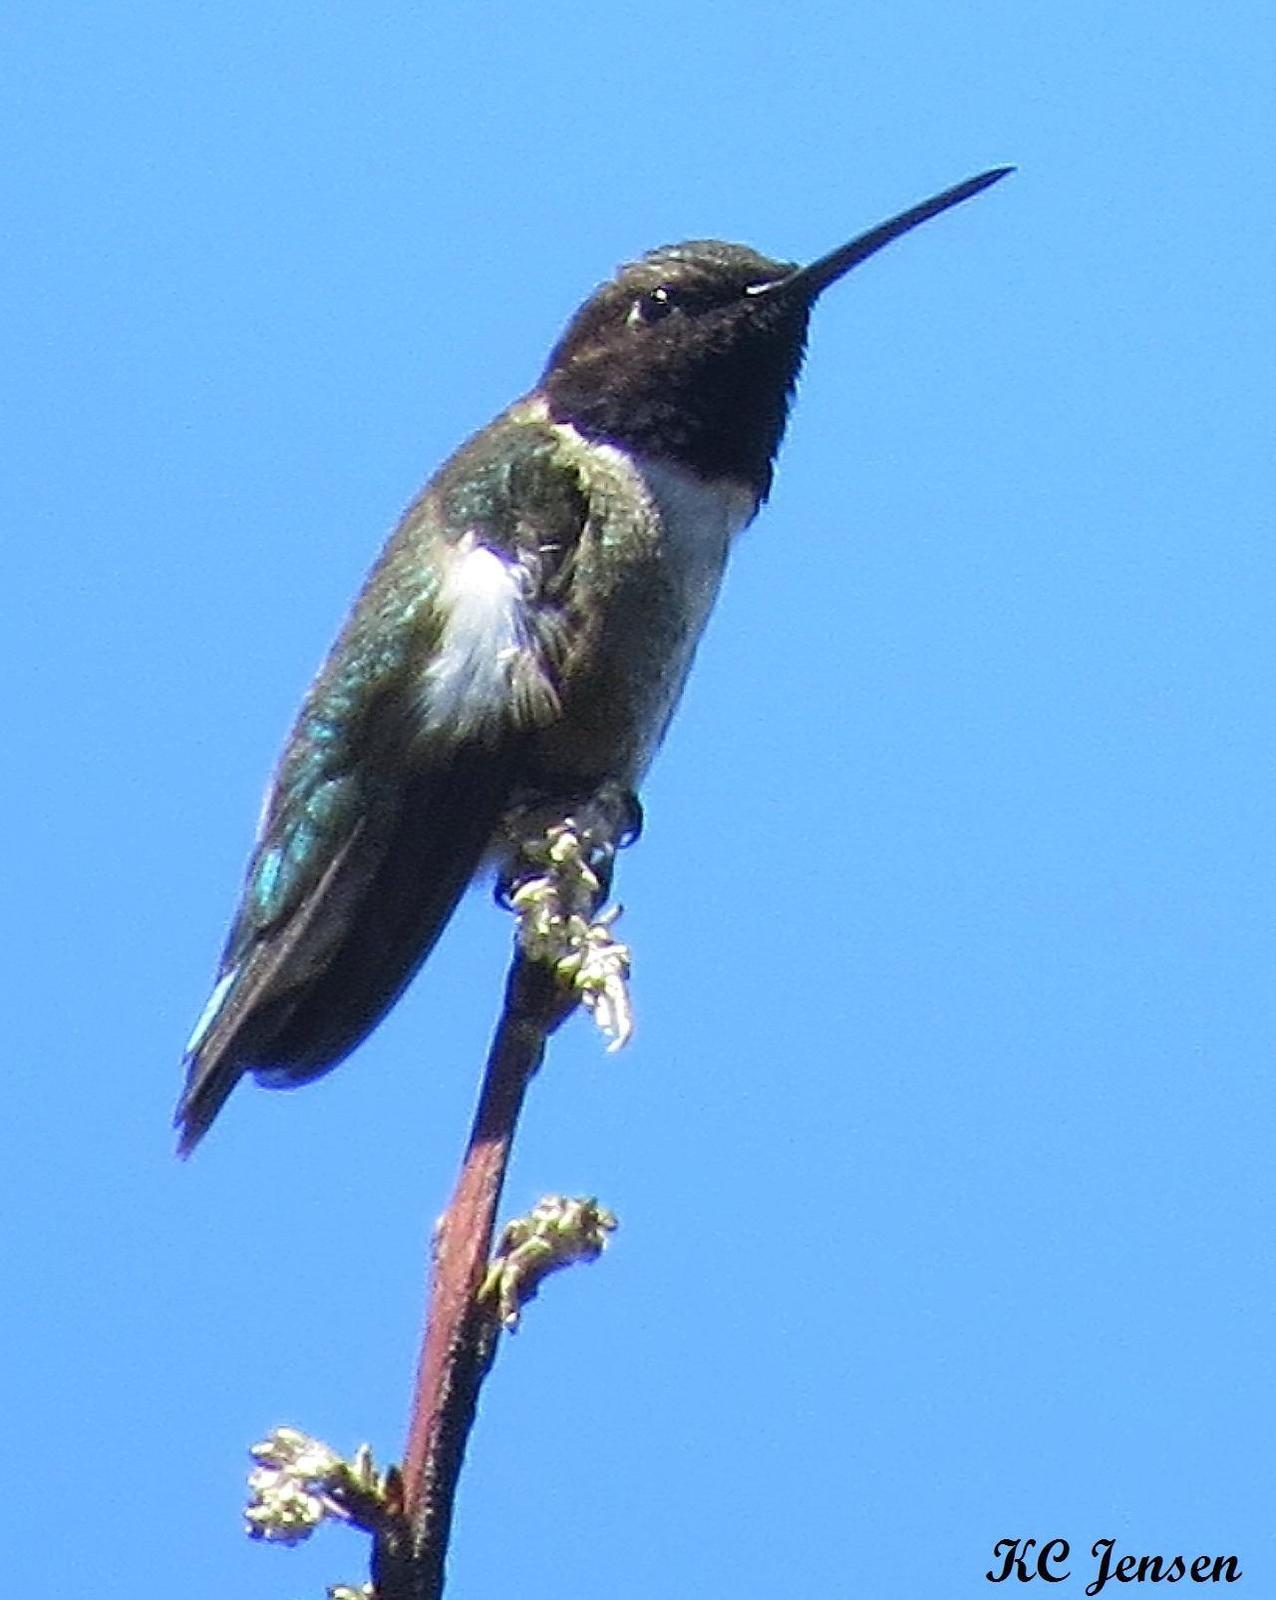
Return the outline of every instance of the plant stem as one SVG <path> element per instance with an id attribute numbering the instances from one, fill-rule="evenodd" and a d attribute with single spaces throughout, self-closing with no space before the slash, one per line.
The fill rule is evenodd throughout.
<path id="1" fill-rule="evenodd" d="M 479 1304 L 477 1293 L 488 1266 L 497 1212 L 517 1122 L 529 1082 L 542 1061 L 548 1038 L 574 1009 L 578 998 L 545 964 L 529 961 L 519 952 L 511 965 L 502 1012 L 488 1055 L 483 1084 L 465 1157 L 451 1201 L 437 1227 L 426 1327 L 403 1466 L 403 1531 L 386 1533 L 373 1548 L 373 1578 L 378 1600 L 437 1600 L 443 1591 L 445 1559 L 458 1480 L 481 1386 L 494 1357 L 500 1327 L 493 1308 Z"/>

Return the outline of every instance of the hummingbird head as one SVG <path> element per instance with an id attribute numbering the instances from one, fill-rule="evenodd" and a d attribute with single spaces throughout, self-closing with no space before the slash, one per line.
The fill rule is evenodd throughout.
<path id="1" fill-rule="evenodd" d="M 590 437 L 673 460 L 710 479 L 734 479 L 766 493 L 802 361 L 811 309 L 824 289 L 896 237 L 992 184 L 1013 169 L 999 168 L 962 183 L 893 218 L 804 267 L 768 258 L 743 245 L 697 240 L 659 248 L 626 265 L 583 304 L 552 351 L 539 385 L 556 420 L 570 422 Z"/>
<path id="2" fill-rule="evenodd" d="M 794 274 L 794 265 L 770 259 L 747 247 L 715 241 L 692 241 L 658 249 L 625 266 L 582 305 L 552 352 L 541 383 L 553 415 L 592 436 L 688 465 L 705 477 L 755 482 L 778 448 L 803 353 L 812 297 L 750 294 Z"/>

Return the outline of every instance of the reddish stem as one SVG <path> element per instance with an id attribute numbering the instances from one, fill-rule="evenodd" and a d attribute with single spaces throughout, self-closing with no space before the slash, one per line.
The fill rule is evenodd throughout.
<path id="1" fill-rule="evenodd" d="M 499 1329 L 492 1309 L 479 1305 L 476 1296 L 489 1262 L 497 1211 L 517 1122 L 528 1084 L 542 1061 L 547 1039 L 577 1003 L 546 968 L 516 957 L 511 969 L 502 1013 L 488 1056 L 481 1094 L 454 1195 L 437 1229 L 426 1327 L 402 1472 L 404 1524 L 402 1537 L 387 1532 L 374 1551 L 373 1576 L 379 1600 L 435 1600 L 442 1593 L 446 1552 L 458 1479 L 481 1385 L 492 1362 Z"/>

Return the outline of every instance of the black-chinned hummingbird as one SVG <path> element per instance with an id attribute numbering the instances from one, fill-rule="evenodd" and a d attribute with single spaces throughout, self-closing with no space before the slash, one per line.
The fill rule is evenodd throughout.
<path id="1" fill-rule="evenodd" d="M 765 502 L 803 355 L 811 310 L 820 292 L 893 239 L 1000 180 L 1011 168 L 996 168 L 940 193 L 802 268 L 739 245 L 701 240 L 658 249 L 619 270 L 573 316 L 534 389 L 463 446 L 437 473 L 394 531 L 303 704 L 272 784 L 214 990 L 186 1050 L 187 1080 L 177 1115 L 183 1154 L 198 1142 L 245 1071 L 269 1085 L 289 1086 L 324 1074 L 364 1038 L 390 1008 L 439 937 L 465 888 L 491 856 L 509 848 L 518 815 L 572 806 L 605 786 L 633 794 L 666 730 L 716 594 L 732 540 Z"/>

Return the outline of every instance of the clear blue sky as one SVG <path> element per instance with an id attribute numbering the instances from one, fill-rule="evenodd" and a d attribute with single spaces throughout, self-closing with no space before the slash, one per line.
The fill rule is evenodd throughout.
<path id="1" fill-rule="evenodd" d="M 498 1362 L 466 1474 L 452 1561 L 457 1596 L 850 1595 L 975 1600 L 1000 1537 L 1116 1538 L 1127 1551 L 1237 1553 L 1248 1600 L 1275 1595 L 1276 899 L 1273 468 L 1276 23 L 1258 4 L 671 4 L 16 3 L 0 26 L 5 151 L 3 555 L 8 612 L 3 1181 L 9 1240 L 0 1350 L 9 1456 L 4 1567 L 11 1593 L 289 1600 L 365 1574 L 364 1542 L 334 1533 L 291 1555 L 250 1545 L 237 1530 L 246 1445 L 282 1420 L 392 1459 L 402 1446 L 429 1228 L 449 1189 L 503 972 L 508 926 L 475 894 L 405 1004 L 340 1073 L 292 1096 L 241 1088 L 193 1163 L 174 1162 L 169 1127 L 181 1045 L 205 997 L 269 767 L 303 688 L 387 528 L 444 454 L 530 383 L 567 314 L 620 259 L 684 236 L 718 236 L 805 258 L 981 167 L 1015 161 L 1017 176 L 879 256 L 822 303 L 772 503 L 743 540 L 673 733 L 647 787 L 647 836 L 621 863 L 640 1032 L 618 1059 L 579 1021 L 558 1039 L 526 1115 L 507 1210 L 552 1189 L 599 1194 L 623 1219 L 606 1261 L 552 1282 Z M 1092 1563 L 1082 1554 L 1058 1596 L 1079 1596 Z"/>

